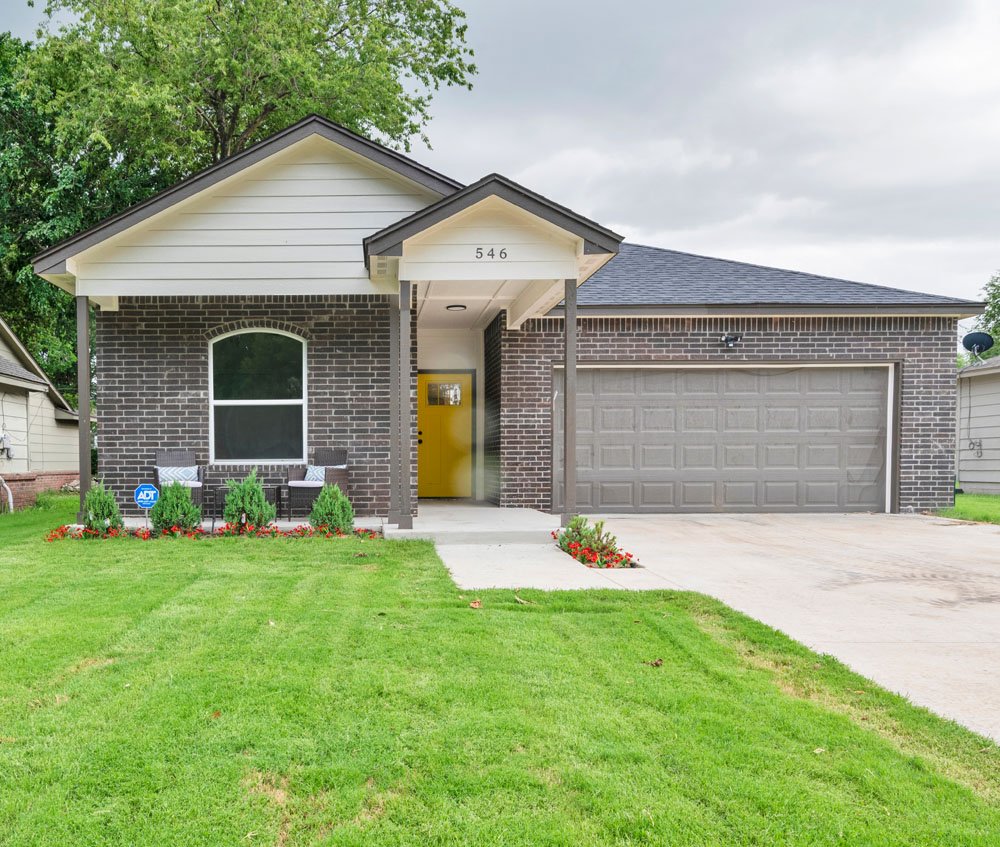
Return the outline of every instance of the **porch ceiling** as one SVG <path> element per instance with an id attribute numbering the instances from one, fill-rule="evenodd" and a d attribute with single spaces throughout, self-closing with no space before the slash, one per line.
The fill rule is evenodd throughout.
<path id="1" fill-rule="evenodd" d="M 522 311 L 522 304 L 530 301 L 533 315 L 543 308 L 546 312 L 561 300 L 564 283 L 560 280 L 472 280 L 466 281 L 440 280 L 416 282 L 416 322 L 419 327 L 425 329 L 484 329 L 500 311 L 505 309 L 516 318 Z M 463 305 L 464 309 L 447 309 Z"/>

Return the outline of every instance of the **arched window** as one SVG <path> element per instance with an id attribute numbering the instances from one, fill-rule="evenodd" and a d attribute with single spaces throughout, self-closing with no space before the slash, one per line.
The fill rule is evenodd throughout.
<path id="1" fill-rule="evenodd" d="M 245 330 L 219 337 L 210 343 L 210 419 L 211 461 L 216 462 L 242 463 L 263 461 L 304 463 L 306 456 L 306 346 L 304 340 L 286 333 L 270 330 Z"/>

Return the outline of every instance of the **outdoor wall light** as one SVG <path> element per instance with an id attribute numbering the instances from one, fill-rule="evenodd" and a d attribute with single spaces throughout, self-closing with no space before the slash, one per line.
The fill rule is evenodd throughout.
<path id="1" fill-rule="evenodd" d="M 446 306 L 446 310 L 453 312 L 461 312 L 467 309 L 466 305 L 462 304 L 451 304 Z"/>
<path id="2" fill-rule="evenodd" d="M 743 337 L 739 334 L 724 334 L 720 339 L 727 349 L 733 349 L 736 345 Z"/>

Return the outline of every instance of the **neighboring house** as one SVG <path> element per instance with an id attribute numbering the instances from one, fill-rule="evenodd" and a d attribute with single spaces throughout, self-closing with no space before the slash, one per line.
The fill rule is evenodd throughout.
<path id="1" fill-rule="evenodd" d="M 57 390 L 6 323 L 0 319 L 0 476 L 7 484 L 12 494 L 15 508 L 31 505 L 40 491 L 59 488 L 79 477 L 78 445 L 78 415 Z M 6 508 L 7 492 L 0 489 L 0 495 Z"/>
<path id="2" fill-rule="evenodd" d="M 957 470 L 959 484 L 966 493 L 1000 494 L 1000 358 L 994 358 L 962 368 L 958 373 L 958 417 Z"/>
<path id="3" fill-rule="evenodd" d="M 35 258 L 35 272 L 77 296 L 81 344 L 87 344 L 87 303 L 96 307 L 100 470 L 125 506 L 136 483 L 151 480 L 156 447 L 193 448 L 211 484 L 256 468 L 273 483 L 322 446 L 349 450 L 350 493 L 359 513 L 409 525 L 419 496 L 471 497 L 502 506 L 578 511 L 909 511 L 949 505 L 954 495 L 955 321 L 979 313 L 982 304 L 626 244 L 616 233 L 495 173 L 466 186 L 318 117 L 311 117 Z"/>

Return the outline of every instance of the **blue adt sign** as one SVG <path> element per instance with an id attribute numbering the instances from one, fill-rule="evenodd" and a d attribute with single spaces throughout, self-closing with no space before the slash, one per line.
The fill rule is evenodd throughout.
<path id="1" fill-rule="evenodd" d="M 134 490 L 134 501 L 137 506 L 142 509 L 151 509 L 159 499 L 159 491 L 153 484 L 141 484 Z"/>

